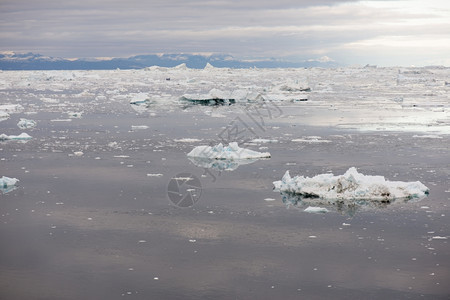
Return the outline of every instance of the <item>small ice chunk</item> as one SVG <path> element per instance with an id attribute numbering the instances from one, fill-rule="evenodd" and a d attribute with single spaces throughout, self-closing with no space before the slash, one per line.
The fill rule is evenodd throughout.
<path id="1" fill-rule="evenodd" d="M 10 116 L 8 113 L 0 110 L 0 121 L 2 121 L 7 120 Z"/>
<path id="2" fill-rule="evenodd" d="M 239 147 L 237 142 L 232 142 L 226 147 L 221 143 L 213 147 L 209 146 L 199 146 L 195 147 L 192 151 L 187 154 L 190 157 L 198 157 L 211 159 L 226 160 L 252 159 L 263 158 L 269 158 L 271 157 L 270 153 L 266 152 L 259 152 Z"/>
<path id="3" fill-rule="evenodd" d="M 192 138 L 183 138 L 179 139 L 174 139 L 175 142 L 188 143 L 200 142 L 201 141 L 200 139 Z"/>
<path id="4" fill-rule="evenodd" d="M 37 124 L 36 121 L 32 120 L 28 120 L 28 119 L 21 118 L 17 125 L 20 129 L 27 129 L 36 127 Z"/>
<path id="5" fill-rule="evenodd" d="M 71 118 L 81 118 L 83 113 L 84 112 L 67 112 L 68 117 Z"/>
<path id="6" fill-rule="evenodd" d="M 146 125 L 132 125 L 131 128 L 133 130 L 138 130 L 147 129 L 150 127 Z"/>
<path id="7" fill-rule="evenodd" d="M 74 151 L 74 155 L 79 157 L 83 155 L 84 153 L 81 151 L 76 151 L 75 153 Z"/>
<path id="8" fill-rule="evenodd" d="M 435 240 L 447 240 L 447 237 L 441 236 L 433 236 L 432 239 Z"/>
<path id="9" fill-rule="evenodd" d="M 276 143 L 279 141 L 275 139 L 265 139 L 257 138 L 259 139 L 254 139 L 250 141 L 253 143 Z"/>
<path id="10" fill-rule="evenodd" d="M 314 213 L 327 213 L 328 211 L 328 209 L 320 207 L 316 207 L 310 206 L 304 210 L 305 212 Z"/>
<path id="11" fill-rule="evenodd" d="M 147 177 L 162 177 L 163 175 L 164 174 L 156 173 L 149 173 L 148 172 Z"/>
<path id="12" fill-rule="evenodd" d="M 296 139 L 293 139 L 292 142 L 311 143 L 309 144 L 318 143 L 329 143 L 332 141 L 328 140 L 324 140 L 320 138 L 322 137 L 316 136 L 309 136 L 305 137 Z"/>
<path id="13" fill-rule="evenodd" d="M 12 191 L 12 190 L 16 189 L 16 186 L 19 181 L 19 180 L 15 178 L 5 177 L 7 176 L 2 176 L 0 179 L 0 191 L 1 191 L 5 194 Z"/>
<path id="14" fill-rule="evenodd" d="M 271 198 L 266 198 L 263 200 L 268 201 L 274 201 L 277 199 Z"/>

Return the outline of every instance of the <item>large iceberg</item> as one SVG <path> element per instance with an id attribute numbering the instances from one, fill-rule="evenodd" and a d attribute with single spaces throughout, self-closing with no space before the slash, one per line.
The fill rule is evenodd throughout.
<path id="1" fill-rule="evenodd" d="M 210 146 L 199 146 L 195 147 L 192 151 L 187 154 L 188 157 L 194 157 L 207 159 L 226 160 L 254 159 L 265 158 L 269 158 L 271 157 L 270 153 L 266 152 L 259 152 L 239 147 L 237 142 L 232 142 L 227 146 L 225 146 L 221 143 L 212 147 Z"/>
<path id="2" fill-rule="evenodd" d="M 365 175 L 358 173 L 356 168 L 352 167 L 346 171 L 344 175 L 335 176 L 332 174 L 322 174 L 312 177 L 296 176 L 292 178 L 287 170 L 281 181 L 277 181 L 273 182 L 275 189 L 281 192 L 299 196 L 303 198 L 337 199 L 366 200 L 389 201 L 397 199 L 404 199 L 423 198 L 429 193 L 429 189 L 425 185 L 418 181 L 414 182 L 388 181 L 382 176 L 375 176 Z"/>
<path id="3" fill-rule="evenodd" d="M 6 194 L 6 193 L 10 192 L 15 189 L 16 189 L 16 185 L 19 181 L 19 180 L 15 178 L 11 178 L 4 176 L 0 178 L 0 191 L 1 191 Z"/>

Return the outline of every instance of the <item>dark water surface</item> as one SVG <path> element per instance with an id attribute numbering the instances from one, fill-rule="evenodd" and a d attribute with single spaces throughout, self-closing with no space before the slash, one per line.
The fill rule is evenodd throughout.
<path id="1" fill-rule="evenodd" d="M 246 144 L 246 148 L 271 152 L 272 158 L 240 166 L 234 171 L 205 170 L 196 166 L 185 156 L 194 146 L 224 140 L 225 131 L 237 116 L 246 117 L 236 108 L 191 107 L 186 110 L 177 109 L 139 117 L 133 113 L 111 114 L 88 114 L 68 122 L 50 121 L 62 118 L 60 113 L 43 112 L 29 117 L 39 122 L 37 128 L 26 131 L 34 138 L 26 143 L 11 141 L 0 143 L 1 175 L 20 179 L 20 187 L 9 193 L 0 195 L 0 299 L 331 299 L 450 299 L 450 246 L 447 239 L 450 234 L 450 152 L 448 135 L 437 138 L 416 137 L 421 133 L 361 132 L 298 125 L 294 109 L 284 109 L 294 117 L 283 121 L 279 118 L 266 118 L 264 125 L 237 126 L 250 138 L 278 139 L 278 143 Z M 420 181 L 430 188 L 430 196 L 420 201 L 397 201 L 379 208 L 372 205 L 340 208 L 329 206 L 327 214 L 312 214 L 302 211 L 306 207 L 283 204 L 281 194 L 272 191 L 272 182 L 281 178 L 287 169 L 294 175 L 312 176 L 331 171 L 337 176 L 353 166 L 366 175 L 384 175 L 388 180 Z M 168 193 L 169 182 L 180 174 L 191 174 L 199 179 L 200 185 L 191 207 L 180 207 L 171 202 Z M 3 132 L 17 133 L 17 117 L 0 123 Z M 291 140 L 315 136 L 330 142 L 295 142 Z M 225 117 L 210 117 L 208 109 L 223 113 Z M 203 141 L 190 143 L 175 140 L 194 137 Z M 148 125 L 148 129 L 131 130 L 131 125 Z M 82 150 L 83 156 L 73 155 Z"/>

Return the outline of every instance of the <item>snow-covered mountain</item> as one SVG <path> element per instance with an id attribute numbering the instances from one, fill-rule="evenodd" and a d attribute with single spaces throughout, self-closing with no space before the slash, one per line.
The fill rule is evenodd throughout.
<path id="1" fill-rule="evenodd" d="M 139 55 L 126 58 L 112 58 L 106 59 L 78 58 L 74 59 L 56 58 L 33 53 L 26 53 L 4 52 L 0 54 L 0 70 L 84 70 L 95 69 L 99 70 L 104 69 L 138 69 L 152 66 L 173 67 L 184 63 L 188 68 L 201 69 L 205 67 L 208 63 L 216 67 L 243 68 L 290 68 L 313 67 L 335 67 L 339 65 L 331 60 L 311 60 L 300 62 L 293 62 L 274 59 L 246 60 L 237 59 L 229 55 L 217 54 L 208 55 L 196 54 L 159 54 Z"/>

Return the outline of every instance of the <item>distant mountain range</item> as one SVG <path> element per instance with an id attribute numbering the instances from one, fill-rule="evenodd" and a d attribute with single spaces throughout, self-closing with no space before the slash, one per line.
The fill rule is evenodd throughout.
<path id="1" fill-rule="evenodd" d="M 300 62 L 291 62 L 274 59 L 258 60 L 240 60 L 228 55 L 215 54 L 211 55 L 189 54 L 161 54 L 139 55 L 126 58 L 110 58 L 106 59 L 80 58 L 73 59 L 57 58 L 31 53 L 0 52 L 0 70 L 100 70 L 123 69 L 139 69 L 152 66 L 169 67 L 173 67 L 184 63 L 188 68 L 203 69 L 208 63 L 215 67 L 242 68 L 297 68 L 322 67 L 327 68 L 340 66 L 337 63 L 326 57 L 316 60 L 311 60 Z"/>

